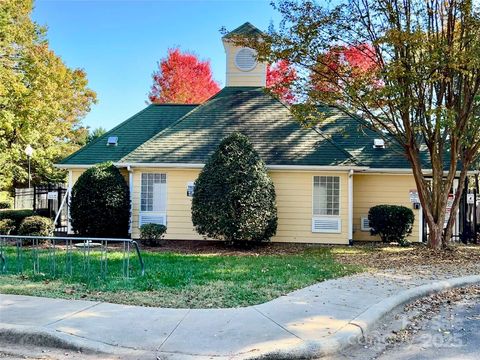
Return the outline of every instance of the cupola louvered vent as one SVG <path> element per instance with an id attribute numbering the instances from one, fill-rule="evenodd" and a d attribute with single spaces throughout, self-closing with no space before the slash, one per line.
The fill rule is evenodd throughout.
<path id="1" fill-rule="evenodd" d="M 341 220 L 340 218 L 332 217 L 316 217 L 312 219 L 312 232 L 333 233 L 340 233 L 341 231 Z"/>
<path id="2" fill-rule="evenodd" d="M 237 53 L 235 57 L 235 63 L 238 68 L 242 71 L 249 71 L 255 68 L 256 64 L 257 64 L 255 51 L 249 48 L 241 48 Z"/>

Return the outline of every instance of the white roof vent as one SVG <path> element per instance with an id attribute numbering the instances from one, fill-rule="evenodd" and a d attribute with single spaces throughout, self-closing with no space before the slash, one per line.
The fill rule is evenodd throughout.
<path id="1" fill-rule="evenodd" d="M 242 48 L 236 53 L 235 60 L 235 64 L 240 70 L 245 72 L 253 70 L 257 64 L 256 58 L 256 54 L 254 50 L 249 48 Z"/>
<path id="2" fill-rule="evenodd" d="M 373 148 L 380 149 L 386 148 L 385 147 L 385 143 L 384 139 L 374 139 Z"/>
<path id="3" fill-rule="evenodd" d="M 116 136 L 109 136 L 107 140 L 107 146 L 117 146 L 118 144 L 118 137 Z"/>

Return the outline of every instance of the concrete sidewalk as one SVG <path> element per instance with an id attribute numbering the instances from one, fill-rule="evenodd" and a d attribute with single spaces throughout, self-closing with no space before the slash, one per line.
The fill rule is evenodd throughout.
<path id="1" fill-rule="evenodd" d="M 363 333 L 387 312 L 399 305 L 434 291 L 480 282 L 480 275 L 451 279 L 425 279 L 385 272 L 372 274 L 366 273 L 320 283 L 294 292 L 264 304 L 242 308 L 224 309 L 170 309 L 141 307 L 86 301 L 78 301 L 10 295 L 0 295 L 0 338 L 6 339 L 14 337 L 19 341 L 38 342 L 45 345 L 53 342 L 55 346 L 88 349 L 116 354 L 121 357 L 148 359 L 235 359 L 258 358 L 284 359 L 307 358 L 335 352 L 361 338 Z"/>

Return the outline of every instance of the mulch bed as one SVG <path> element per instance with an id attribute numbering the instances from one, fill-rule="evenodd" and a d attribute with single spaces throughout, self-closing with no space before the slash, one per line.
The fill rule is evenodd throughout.
<path id="1" fill-rule="evenodd" d="M 253 245 L 249 247 L 229 246 L 220 241 L 212 241 L 202 240 L 198 241 L 176 240 L 163 240 L 159 246 L 152 247 L 146 246 L 140 241 L 140 245 L 143 250 L 158 252 L 172 252 L 184 254 L 191 254 L 237 256 L 249 256 L 272 255 L 288 255 L 301 253 L 307 249 L 324 246 L 326 245 L 306 244 L 278 243 L 268 243 Z"/>
<path id="2" fill-rule="evenodd" d="M 428 248 L 423 244 L 416 244 L 409 247 L 399 247 L 394 245 L 376 244 L 369 243 L 362 245 L 354 245 L 350 251 L 344 253 L 339 252 L 335 255 L 336 259 L 344 263 L 374 269 L 388 269 L 409 270 L 407 269 L 429 266 L 454 268 L 456 267 L 466 269 L 471 265 L 472 273 L 477 273 L 473 270 L 480 265 L 480 245 L 472 245 L 454 244 L 448 249 L 444 251 L 435 251 Z"/>

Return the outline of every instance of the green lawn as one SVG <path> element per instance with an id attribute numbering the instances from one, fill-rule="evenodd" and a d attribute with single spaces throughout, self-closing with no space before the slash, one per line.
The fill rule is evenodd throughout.
<path id="1" fill-rule="evenodd" d="M 108 274 L 101 277 L 100 252 L 93 252 L 89 265 L 84 261 L 82 251 L 75 251 L 72 258 L 73 275 L 65 275 L 65 254 L 57 249 L 56 258 L 56 276 L 52 274 L 52 264 L 49 260 L 49 250 L 43 249 L 40 254 L 40 274 L 33 275 L 33 251 L 29 249 L 24 250 L 23 273 L 19 274 L 15 265 L 16 256 L 14 247 L 8 247 L 6 251 L 7 263 L 7 274 L 0 274 L 0 293 L 5 293 L 79 299 L 101 300 L 110 302 L 151 306 L 182 308 L 200 308 L 245 306 L 265 302 L 297 289 L 328 279 L 344 276 L 362 270 L 359 266 L 341 264 L 335 261 L 330 248 L 311 248 L 302 250 L 294 254 L 270 255 L 251 255 L 208 255 L 142 251 L 146 269 L 146 276 L 140 276 L 138 260 L 132 255 L 130 261 L 131 278 L 127 280 L 122 277 L 123 256 L 121 252 L 110 250 L 108 254 Z"/>

